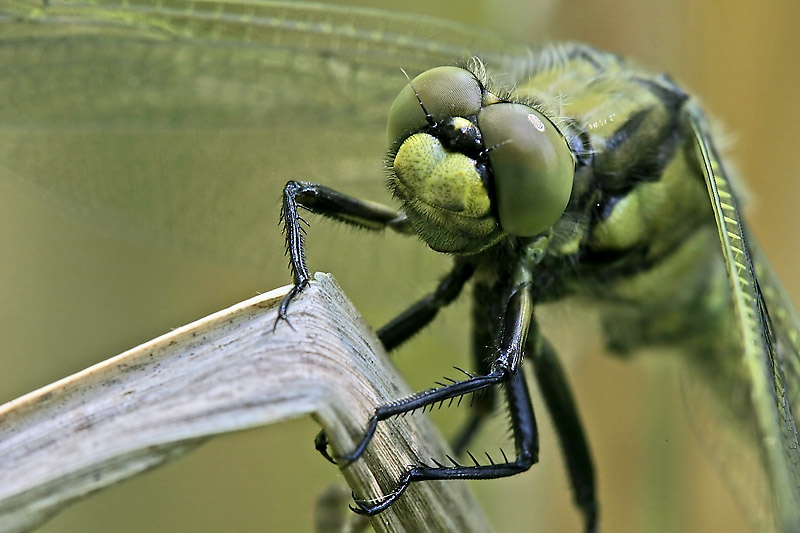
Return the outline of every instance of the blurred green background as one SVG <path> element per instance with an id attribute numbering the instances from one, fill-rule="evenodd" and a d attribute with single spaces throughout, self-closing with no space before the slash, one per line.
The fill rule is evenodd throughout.
<path id="1" fill-rule="evenodd" d="M 240 92 L 260 77 L 250 56 L 223 64 L 193 56 L 190 46 L 182 50 L 193 70 L 160 72 L 171 64 L 156 53 L 136 57 L 150 69 L 141 79 L 125 80 L 132 92 L 151 78 L 211 75 L 200 104 L 243 120 L 239 127 L 210 128 L 181 95 L 145 94 L 127 109 L 104 109 L 102 100 L 81 99 L 81 90 L 102 95 L 102 84 L 137 66 L 121 47 L 106 37 L 97 40 L 97 62 L 72 61 L 71 49 L 58 41 L 24 57 L 18 49 L 0 49 L 0 106 L 34 118 L 38 128 L 23 132 L 0 122 L 0 402 L 7 401 L 218 309 L 290 281 L 277 223 L 281 185 L 290 178 L 318 181 L 389 202 L 383 187 L 381 114 L 405 80 L 400 76 L 350 94 L 345 87 L 333 90 L 325 106 L 340 106 L 341 111 L 308 110 L 296 119 L 280 115 L 280 108 L 303 108 L 303 100 L 267 107 L 263 99 L 293 97 L 284 91 L 295 81 L 275 65 L 266 65 L 272 84 L 256 94 Z M 750 191 L 747 212 L 751 226 L 795 302 L 800 301 L 800 248 L 794 235 L 800 230 L 798 160 L 793 151 L 800 135 L 796 27 L 800 6 L 792 0 L 764 2 L 618 1 L 439 1 L 406 0 L 395 9 L 447 18 L 533 45 L 555 40 L 578 40 L 629 57 L 648 69 L 667 72 L 700 98 L 729 134 L 729 151 Z M 567 311 L 557 310 L 542 321 L 545 332 L 561 346 L 596 458 L 604 531 L 748 531 L 738 505 L 687 424 L 676 365 L 668 360 L 641 358 L 623 362 L 603 355 L 596 335 L 578 335 Z M 314 422 L 299 420 L 281 425 L 219 438 L 176 462 L 94 495 L 59 514 L 41 531 L 310 531 L 315 498 L 339 476 L 313 449 Z M 309 238 L 311 268 L 332 272 L 369 322 L 377 327 L 431 288 L 450 262 L 411 239 L 368 235 L 315 220 Z M 537 403 L 542 439 L 541 463 L 520 477 L 472 484 L 497 531 L 578 531 L 579 524 L 545 410 Z M 414 388 L 424 388 L 467 358 L 467 302 L 463 299 L 431 329 L 400 350 L 395 360 Z M 42 63 L 35 79 L 36 105 L 8 87 L 24 88 L 24 66 Z M 451 409 L 438 418 L 448 432 L 461 414 Z M 247 116 L 247 99 L 258 103 L 265 116 Z M 171 44 L 167 38 L 160 48 L 168 56 Z M 336 83 L 338 69 L 325 74 Z M 47 175 L 38 183 L 27 176 Z"/>

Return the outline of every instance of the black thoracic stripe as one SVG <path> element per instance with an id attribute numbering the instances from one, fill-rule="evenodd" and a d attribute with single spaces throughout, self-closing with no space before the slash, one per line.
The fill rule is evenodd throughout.
<path id="1" fill-rule="evenodd" d="M 627 78 L 630 80 L 649 89 L 663 104 L 669 112 L 678 112 L 689 97 L 687 93 L 677 86 L 676 86 L 668 75 L 664 74 L 655 79 L 636 77 Z"/>
<path id="2" fill-rule="evenodd" d="M 658 180 L 671 159 L 682 138 L 680 122 L 681 108 L 687 98 L 686 93 L 652 81 L 631 77 L 630 81 L 647 87 L 663 106 L 662 110 L 654 106 L 643 109 L 635 113 L 610 136 L 602 153 L 596 155 L 593 166 L 599 187 L 606 193 L 614 196 L 626 193 L 642 181 L 653 181 Z M 655 112 L 663 113 L 669 119 L 660 126 L 656 135 L 650 134 L 643 140 L 641 131 L 643 126 L 653 127 L 646 121 Z M 633 158 L 627 161 L 619 160 L 620 154 L 627 154 Z"/>
<path id="3" fill-rule="evenodd" d="M 674 153 L 680 134 L 677 121 L 671 121 L 660 128 L 658 135 L 643 144 L 640 136 L 643 126 L 650 126 L 647 121 L 654 109 L 649 108 L 637 112 L 618 128 L 608 140 L 602 153 L 596 155 L 593 167 L 599 187 L 607 193 L 614 195 L 624 194 L 634 188 L 637 183 L 644 181 L 654 181 L 658 179 Z M 627 161 L 621 158 L 621 154 L 628 155 Z"/>
<path id="4" fill-rule="evenodd" d="M 592 66 L 599 73 L 605 71 L 605 65 L 602 60 L 610 56 L 618 59 L 617 56 L 611 56 L 611 54 L 601 54 L 601 58 L 598 60 L 598 52 L 594 49 L 587 46 L 579 45 L 569 50 L 567 57 L 570 60 L 582 60 Z"/>
<path id="5" fill-rule="evenodd" d="M 631 145 L 640 140 L 636 138 L 646 120 L 653 111 L 653 108 L 646 108 L 636 112 L 625 121 L 613 134 L 607 141 L 603 152 L 610 155 L 600 155 L 597 166 L 604 171 L 607 165 L 603 165 L 611 158 L 616 157 L 617 152 L 631 150 Z"/>

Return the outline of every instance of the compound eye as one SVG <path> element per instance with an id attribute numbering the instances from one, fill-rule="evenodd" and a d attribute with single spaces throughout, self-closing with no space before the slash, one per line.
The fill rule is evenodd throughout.
<path id="1" fill-rule="evenodd" d="M 495 195 L 501 227 L 512 236 L 533 236 L 546 230 L 558 220 L 565 210 L 571 194 L 575 168 L 574 157 L 563 136 L 546 117 L 529 106 L 512 103 L 498 103 L 483 108 L 478 115 L 478 125 L 486 147 L 489 151 L 489 159 L 493 170 Z"/>
<path id="2" fill-rule="evenodd" d="M 428 122 L 420 102 L 435 121 L 451 117 L 468 117 L 476 114 L 481 106 L 482 89 L 474 75 L 468 71 L 458 67 L 448 66 L 434 68 L 424 72 L 412 80 L 397 96 L 390 110 L 387 128 L 387 135 L 390 146 L 403 140 L 412 133 L 418 132 L 427 126 Z"/>

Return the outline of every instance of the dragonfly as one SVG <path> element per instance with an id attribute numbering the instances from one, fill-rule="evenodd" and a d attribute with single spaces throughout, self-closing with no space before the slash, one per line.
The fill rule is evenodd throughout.
<path id="1" fill-rule="evenodd" d="M 247 213 L 261 213 L 272 221 L 269 200 L 289 176 L 323 176 L 344 190 L 358 190 L 364 198 L 381 198 L 383 140 L 376 140 L 398 90 L 407 82 L 399 70 L 402 66 L 412 79 L 421 71 L 477 55 L 494 74 L 508 77 L 497 85 L 510 89 L 524 75 L 536 53 L 523 46 L 447 23 L 376 11 L 273 3 L 2 2 L 3 93 L 19 95 L 3 102 L 3 174 L 60 206 L 67 205 L 80 217 L 102 211 L 102 222 L 115 231 L 153 239 L 201 254 L 223 247 L 237 262 L 264 265 L 264 248 L 279 254 L 280 240 L 270 241 L 271 229 L 244 218 Z M 308 141 L 312 128 L 320 162 L 300 161 L 292 147 Z M 347 264 L 332 270 L 341 278 L 351 270 L 361 277 L 365 268 Z M 347 124 L 347 131 L 310 127 L 314 124 Z M 334 257 L 312 256 L 315 264 L 336 265 Z M 766 298 L 771 313 L 782 308 L 778 297 Z M 282 273 L 268 273 L 267 282 L 280 283 Z M 345 152 L 332 138 L 344 137 Z M 756 270 L 766 264 L 754 254 Z M 230 239 L 230 224 L 237 227 L 235 239 Z M 282 135 L 263 135 L 267 128 Z"/>
<path id="2" fill-rule="evenodd" d="M 462 66 L 437 67 L 418 75 L 395 99 L 388 117 L 388 186 L 402 207 L 398 210 L 365 202 L 319 184 L 291 181 L 285 186 L 282 215 L 295 286 L 281 305 L 280 317 L 287 321 L 291 299 L 310 284 L 299 208 L 369 230 L 389 230 L 416 235 L 433 250 L 454 256 L 454 267 L 431 292 L 377 332 L 386 349 L 394 349 L 430 323 L 444 306 L 451 304 L 473 277 L 473 340 L 476 374 L 377 407 L 357 448 L 336 457 L 346 465 L 362 456 L 380 421 L 502 385 L 513 428 L 516 457 L 481 463 L 470 453 L 468 464 L 421 463 L 407 469 L 391 492 L 376 500 L 356 500 L 355 512 L 370 515 L 385 511 L 415 481 L 502 478 L 526 471 L 539 459 L 538 430 L 522 364 L 529 359 L 558 434 L 576 501 L 587 531 L 597 531 L 598 508 L 592 458 L 573 395 L 554 351 L 535 321 L 536 306 L 577 293 L 602 308 L 604 331 L 611 349 L 620 353 L 662 344 L 677 345 L 716 373 L 728 400 L 748 412 L 740 418 L 755 426 L 772 480 L 780 524 L 788 531 L 800 529 L 800 449 L 793 408 L 800 349 L 800 321 L 775 278 L 752 244 L 704 113 L 696 102 L 667 76 L 642 74 L 615 57 L 581 45 L 546 48 L 511 87 L 495 86 L 485 64 L 477 59 Z M 480 401 L 454 448 L 461 453 L 490 410 Z M 722 341 L 732 327 L 738 334 L 735 342 Z M 492 406 L 494 394 L 479 396 Z M 319 449 L 329 458 L 323 436 Z"/>

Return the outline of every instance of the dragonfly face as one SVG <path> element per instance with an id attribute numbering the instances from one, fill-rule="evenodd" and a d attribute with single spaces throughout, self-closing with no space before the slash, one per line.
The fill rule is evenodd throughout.
<path id="1" fill-rule="evenodd" d="M 485 88 L 483 83 L 470 71 L 454 67 L 440 67 L 421 74 L 396 98 L 389 115 L 389 142 L 397 146 L 392 157 L 389 186 L 404 206 L 404 211 L 417 232 L 434 250 L 462 254 L 485 250 L 507 235 L 534 236 L 553 225 L 564 212 L 572 190 L 575 162 L 563 136 L 549 119 L 536 109 L 523 104 L 504 102 Z"/>
<path id="2" fill-rule="evenodd" d="M 158 10 L 145 3 L 48 2 L 3 3 L 3 92 L 1 116 L 3 252 L 0 298 L 7 309 L 0 338 L 4 358 L 3 389 L 11 398 L 216 308 L 286 281 L 279 233 L 274 231 L 275 192 L 290 178 L 320 181 L 363 197 L 391 202 L 382 188 L 383 133 L 391 101 L 405 83 L 400 67 L 411 75 L 476 54 L 506 75 L 528 61 L 527 48 L 456 26 L 437 26 L 416 16 L 406 18 L 327 7 L 317 10 L 332 31 L 324 35 L 297 12 L 265 2 L 252 14 L 254 3 L 194 4 L 191 9 Z M 769 62 L 753 58 L 763 40 L 748 44 L 746 31 L 731 44 L 726 34 L 708 38 L 719 26 L 719 13 L 700 9 L 690 1 L 693 25 L 686 27 L 687 7 L 673 2 L 668 9 L 642 9 L 642 3 L 622 1 L 553 17 L 493 7 L 487 24 L 524 43 L 543 33 L 529 24 L 541 21 L 558 37 L 591 41 L 687 79 L 740 140 L 733 151 L 769 222 L 762 226 L 792 232 L 792 183 L 773 187 L 773 177 L 796 175 L 796 168 L 788 166 L 798 114 L 791 68 L 769 73 L 774 65 L 791 64 L 776 55 L 795 48 L 779 24 L 795 18 L 773 9 L 760 11 L 757 18 L 732 5 L 724 15 L 733 28 L 738 15 L 756 35 L 770 34 Z M 406 303 L 408 288 L 443 268 L 443 257 L 408 239 L 376 239 L 362 245 L 362 233 L 344 233 L 318 223 L 311 234 L 312 265 L 333 271 L 368 317 L 389 317 Z M 623 487 L 636 487 L 653 461 L 642 459 L 631 484 L 624 470 L 636 456 L 629 453 L 621 464 L 599 464 L 602 491 L 604 525 L 639 531 L 638 510 L 658 505 L 662 512 L 648 522 L 673 531 L 661 518 L 693 512 L 684 502 L 661 497 L 661 481 L 680 469 L 662 470 L 648 492 L 636 489 L 624 497 Z M 622 432 L 630 449 L 652 450 L 631 438 L 639 429 L 618 429 L 630 404 L 639 405 L 649 386 L 636 379 L 621 387 L 617 371 L 601 389 L 633 395 L 618 408 L 592 410 L 591 393 L 604 360 L 588 349 L 579 371 L 569 370 L 599 462 L 603 462 L 602 441 L 618 443 Z M 565 510 L 554 514 L 575 526 L 566 491 L 493 500 L 494 522 L 505 516 L 540 521 L 559 496 Z M 436 332 L 413 345 L 413 368 L 427 379 L 446 369 L 429 368 L 445 341 L 426 354 L 421 352 Z M 370 298 L 374 286 L 361 293 L 361 280 L 377 268 L 387 276 L 382 303 Z M 543 461 L 523 486 L 533 491 L 558 454 L 553 443 Z M 368 250 L 357 262 L 326 250 L 325 241 Z M 271 490 L 263 509 L 282 509 L 296 502 L 280 500 L 282 486 Z M 465 330 L 451 319 L 437 325 L 448 343 Z M 792 264 L 793 247 L 775 240 L 769 252 Z M 355 28 L 372 37 L 362 42 L 343 40 L 340 28 Z M 5 194 L 20 182 L 45 202 L 35 204 L 25 195 Z M 386 38 L 386 30 L 422 44 L 414 51 Z M 274 45 L 280 26 L 266 25 L 266 21 L 300 21 Z M 98 517 L 113 505 L 111 493 L 96 505 Z M 621 224 L 614 238 L 621 242 L 637 229 L 634 223 L 628 232 Z M 410 274 L 393 259 L 399 256 L 418 267 Z M 563 249 L 568 248 L 566 225 L 555 236 Z M 780 231 L 761 231 L 760 238 L 782 239 Z M 675 443 L 680 439 L 671 432 L 653 441 Z M 275 474 L 269 464 L 257 486 Z M 51 214 L 53 204 L 75 217 Z M 563 337 L 583 337 L 583 330 L 570 330 Z M 489 493 L 503 491 L 502 484 L 490 483 Z M 315 158 L 296 149 L 311 145 Z M 708 520 L 705 507 L 693 516 Z M 467 16 L 461 2 L 452 11 Z M 250 464 L 262 464 L 260 451 Z M 117 512 L 130 508 L 124 498 Z M 138 493 L 154 493 L 153 484 Z M 300 465 L 304 456 L 286 461 Z M 43 323 L 52 334 L 40 335 Z M 630 344 L 629 335 L 615 341 Z"/>

